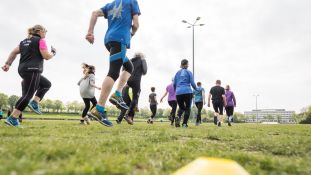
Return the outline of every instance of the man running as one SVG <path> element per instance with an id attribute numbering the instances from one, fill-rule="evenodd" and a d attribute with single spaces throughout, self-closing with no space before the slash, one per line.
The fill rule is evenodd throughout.
<path id="1" fill-rule="evenodd" d="M 104 80 L 102 84 L 102 88 L 100 96 L 98 103 L 95 108 L 91 110 L 91 115 L 102 124 L 106 126 L 112 126 L 112 122 L 109 121 L 106 115 L 105 105 L 109 95 L 115 82 L 119 77 L 120 70 L 123 65 L 123 70 L 121 74 L 117 88 L 114 94 L 110 97 L 109 101 L 118 107 L 118 108 L 127 110 L 129 108 L 123 100 L 121 91 L 131 74 L 133 70 L 133 66 L 129 59 L 127 58 L 126 53 L 127 48 L 130 48 L 131 37 L 135 35 L 136 31 L 138 30 L 139 24 L 138 16 L 140 15 L 140 11 L 139 6 L 137 0 L 115 0 L 112 2 L 107 4 L 99 10 L 95 10 L 92 14 L 86 39 L 92 44 L 94 43 L 94 28 L 96 24 L 98 17 L 104 17 L 108 19 L 108 28 L 105 37 L 105 45 L 107 49 L 110 53 L 110 65 L 108 74 Z"/>
<path id="2" fill-rule="evenodd" d="M 203 108 L 203 105 L 205 105 L 205 91 L 203 87 L 202 89 L 202 84 L 201 82 L 197 82 L 197 89 L 193 91 L 194 99 L 195 104 L 198 110 L 196 122 L 196 126 L 200 125 L 202 123 L 201 120 L 201 112 Z"/>
<path id="3" fill-rule="evenodd" d="M 212 87 L 210 90 L 208 98 L 208 107 L 210 107 L 210 101 L 212 98 L 212 102 L 215 113 L 214 114 L 214 124 L 220 127 L 222 119 L 223 111 L 224 106 L 226 106 L 226 102 L 225 91 L 223 87 L 221 87 L 221 81 L 219 80 L 216 81 L 216 86 Z"/>

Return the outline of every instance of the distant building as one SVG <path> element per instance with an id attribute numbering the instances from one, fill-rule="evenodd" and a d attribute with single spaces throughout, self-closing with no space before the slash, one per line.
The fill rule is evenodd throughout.
<path id="1" fill-rule="evenodd" d="M 248 111 L 243 112 L 247 119 L 246 118 L 246 122 L 270 122 L 287 123 L 295 123 L 295 120 L 293 119 L 294 111 L 287 111 L 284 109 L 260 109 L 256 110 Z"/>

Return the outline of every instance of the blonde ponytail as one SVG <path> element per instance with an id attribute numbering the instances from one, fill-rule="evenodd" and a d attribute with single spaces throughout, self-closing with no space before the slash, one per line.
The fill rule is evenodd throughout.
<path id="1" fill-rule="evenodd" d="M 46 31 L 46 29 L 41 25 L 36 25 L 28 29 L 28 38 L 29 38 L 35 34 L 37 34 L 41 31 Z"/>

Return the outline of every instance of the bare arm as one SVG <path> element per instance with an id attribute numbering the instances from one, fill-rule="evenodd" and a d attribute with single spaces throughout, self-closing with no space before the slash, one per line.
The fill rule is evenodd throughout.
<path id="1" fill-rule="evenodd" d="M 161 97 L 160 102 L 164 101 L 163 100 L 163 98 L 165 98 L 168 93 L 167 90 L 164 95 Z"/>
<path id="2" fill-rule="evenodd" d="M 94 30 L 97 20 L 98 17 L 100 17 L 104 16 L 104 14 L 100 8 L 99 10 L 97 10 L 93 11 L 91 17 L 89 25 L 88 32 L 86 36 L 86 40 L 90 42 L 89 43 L 93 44 L 94 42 Z"/>
<path id="3" fill-rule="evenodd" d="M 208 107 L 210 107 L 210 105 L 211 93 L 209 93 L 208 98 Z"/>
<path id="4" fill-rule="evenodd" d="M 51 53 L 46 49 L 40 49 L 40 52 L 42 56 L 45 60 L 48 60 L 55 56 L 55 54 Z M 53 52 L 56 53 L 56 52 L 57 51 Z M 55 50 L 54 47 L 53 49 Z"/>
<path id="5" fill-rule="evenodd" d="M 9 69 L 11 65 L 14 61 L 15 60 L 17 55 L 20 54 L 19 46 L 17 46 L 17 47 L 13 49 L 13 50 L 10 54 L 6 62 L 5 61 L 5 65 L 2 67 L 3 71 L 7 72 Z"/>
<path id="6" fill-rule="evenodd" d="M 224 104 L 224 106 L 227 106 L 226 97 L 225 95 L 222 95 L 223 100 Z"/>
<path id="7" fill-rule="evenodd" d="M 133 20 L 132 31 L 132 36 L 135 35 L 135 34 L 137 31 L 139 27 L 139 19 L 138 14 L 137 14 L 133 16 Z"/>
<path id="8" fill-rule="evenodd" d="M 96 86 L 94 82 L 92 80 L 90 83 L 91 86 L 98 89 L 99 90 L 101 90 L 101 88 Z"/>

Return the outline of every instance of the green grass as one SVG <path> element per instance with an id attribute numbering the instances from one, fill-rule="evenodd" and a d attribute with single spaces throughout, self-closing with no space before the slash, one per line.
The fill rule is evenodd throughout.
<path id="1" fill-rule="evenodd" d="M 187 129 L 169 127 L 167 123 L 157 123 L 150 125 L 139 122 L 132 126 L 123 124 L 108 128 L 94 122 L 89 126 L 80 125 L 75 121 L 33 121 L 25 120 L 23 123 L 24 129 L 18 129 L 5 126 L 1 120 L 0 129 L 0 174 L 35 174 L 105 174 L 109 175 L 136 174 L 170 174 L 198 157 L 204 156 L 209 157 L 218 157 L 232 159 L 238 162 L 251 174 L 273 174 L 277 175 L 294 174 L 311 174 L 311 126 L 305 125 L 268 125 L 246 124 L 237 124 L 230 128 L 226 126 L 218 128 L 208 123 L 195 128 L 192 123 Z"/>

